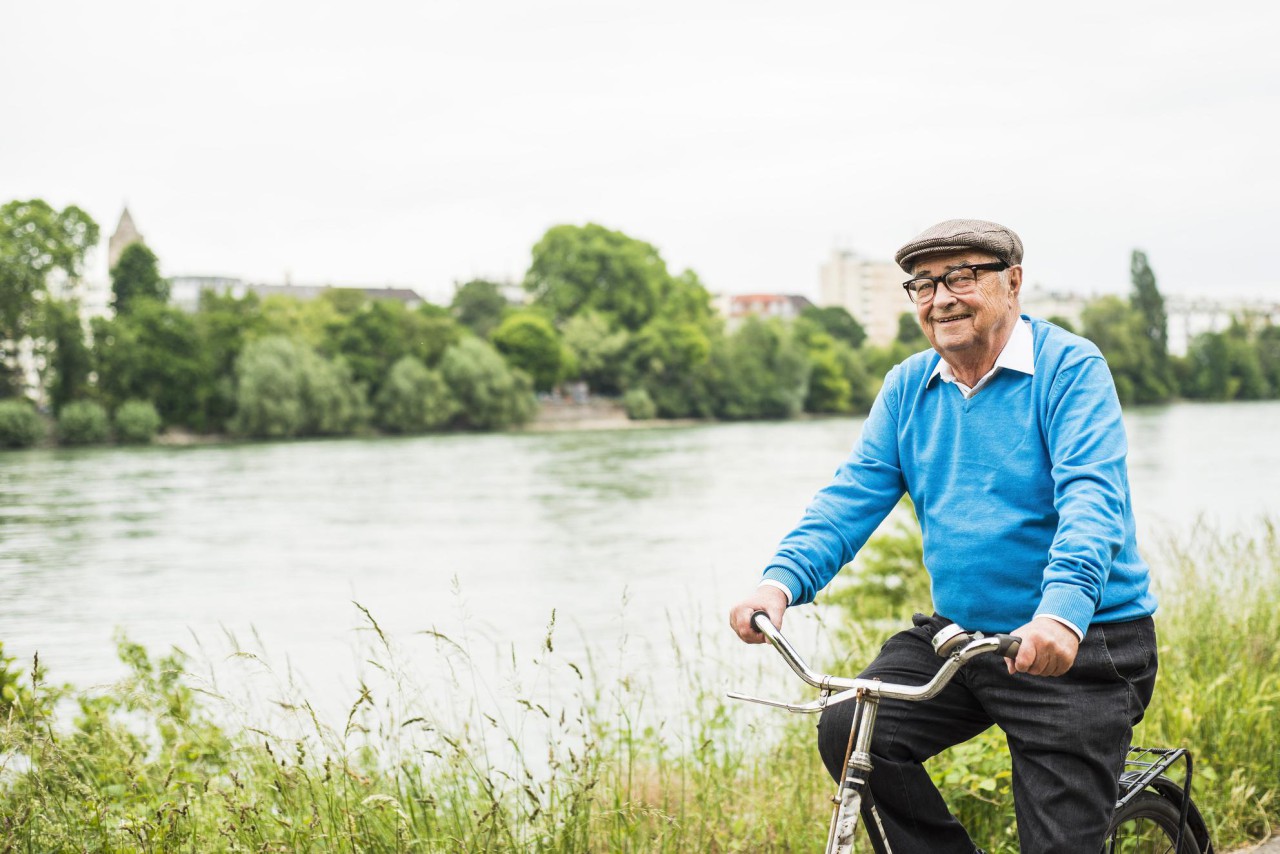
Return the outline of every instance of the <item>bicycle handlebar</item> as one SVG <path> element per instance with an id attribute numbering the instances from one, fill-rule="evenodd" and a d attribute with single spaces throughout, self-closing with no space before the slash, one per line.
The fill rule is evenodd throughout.
<path id="1" fill-rule="evenodd" d="M 812 670 L 764 612 L 758 611 L 751 616 L 751 623 L 768 641 L 802 680 L 828 695 L 810 703 L 798 704 L 771 701 L 734 692 L 727 694 L 731 698 L 782 708 L 799 713 L 821 712 L 826 707 L 853 699 L 862 694 L 883 698 L 922 701 L 936 696 L 951 680 L 961 667 L 971 659 L 983 654 L 998 653 L 1009 658 L 1016 657 L 1021 639 L 1011 635 L 977 636 L 949 655 L 934 677 L 927 684 L 916 686 L 883 682 L 877 679 L 839 677 Z"/>

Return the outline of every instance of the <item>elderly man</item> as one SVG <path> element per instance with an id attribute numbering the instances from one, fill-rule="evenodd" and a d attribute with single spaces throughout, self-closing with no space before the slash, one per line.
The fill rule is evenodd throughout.
<path id="1" fill-rule="evenodd" d="M 923 684 L 939 668 L 930 638 L 951 621 L 971 630 L 1014 633 L 1024 640 L 1015 661 L 977 658 L 934 700 L 922 703 L 883 701 L 872 750 L 875 768 L 869 782 L 873 802 L 895 853 L 972 854 L 976 847 L 944 803 L 921 763 L 997 724 L 1006 734 L 1013 761 L 1013 785 L 1022 853 L 1090 854 L 1100 850 L 1118 790 L 1116 782 L 1132 732 L 1151 697 L 1157 665 L 1148 570 L 1138 552 L 1126 467 L 1126 442 L 1117 395 L 1107 366 L 1096 346 L 1051 324 L 1019 314 L 1023 245 L 1012 230 L 984 220 L 951 220 L 928 229 L 897 251 L 896 260 L 911 278 L 904 285 L 931 346 L 891 369 L 850 455 L 781 544 L 758 589 L 731 610 L 732 628 L 749 644 L 764 640 L 750 625 L 750 614 L 762 609 L 779 628 L 786 607 L 808 603 L 856 553 L 905 492 L 912 497 L 919 518 L 936 613 L 891 638 L 863 676 Z M 853 704 L 829 708 L 819 723 L 819 748 L 827 768 L 837 780 L 845 759 Z"/>

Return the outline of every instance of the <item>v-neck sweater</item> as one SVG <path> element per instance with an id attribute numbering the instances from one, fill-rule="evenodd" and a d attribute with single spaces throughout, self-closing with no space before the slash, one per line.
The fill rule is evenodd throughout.
<path id="1" fill-rule="evenodd" d="M 829 485 L 817 494 L 797 527 L 785 537 L 763 577 L 786 585 L 793 605 L 808 602 L 849 562 L 905 492 L 912 498 L 922 530 L 924 556 L 937 612 L 971 630 L 1010 631 L 1043 614 L 1064 619 L 1085 631 L 1092 622 L 1117 622 L 1151 615 L 1156 607 L 1146 564 L 1139 555 L 1126 465 L 1127 443 L 1112 376 L 1097 346 L 1044 320 L 1030 320 L 1034 351 L 1034 375 L 1001 370 L 970 398 L 933 375 L 940 356 L 931 350 L 913 355 L 890 371 L 853 449 Z"/>

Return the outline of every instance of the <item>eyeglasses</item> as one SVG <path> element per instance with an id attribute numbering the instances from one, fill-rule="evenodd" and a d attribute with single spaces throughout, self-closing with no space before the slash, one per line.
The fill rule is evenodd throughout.
<path id="1" fill-rule="evenodd" d="M 1003 262 L 990 262 L 986 263 L 959 266 L 938 277 L 923 276 L 906 281 L 903 286 L 913 303 L 924 303 L 933 300 L 938 284 L 945 284 L 953 295 L 967 294 L 976 288 L 978 271 L 999 271 L 1007 269 L 1009 265 Z"/>

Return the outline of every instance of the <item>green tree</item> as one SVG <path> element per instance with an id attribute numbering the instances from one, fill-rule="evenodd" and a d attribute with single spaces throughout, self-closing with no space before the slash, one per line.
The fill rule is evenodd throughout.
<path id="1" fill-rule="evenodd" d="M 897 343 L 903 344 L 910 348 L 912 352 L 917 352 L 930 346 L 928 339 L 920 325 L 916 314 L 909 312 L 903 312 L 898 318 L 898 331 L 895 339 Z"/>
<path id="2" fill-rule="evenodd" d="M 661 317 L 684 323 L 693 323 L 706 327 L 712 324 L 715 317 L 710 294 L 694 271 L 685 269 L 679 276 L 668 278 L 662 290 L 660 303 L 657 313 Z"/>
<path id="3" fill-rule="evenodd" d="M 492 343 L 511 365 L 529 374 L 537 391 L 550 391 L 561 378 L 561 372 L 565 362 L 564 346 L 554 326 L 540 314 L 528 310 L 509 314 L 492 333 Z"/>
<path id="4" fill-rule="evenodd" d="M 711 351 L 711 341 L 706 329 L 695 323 L 660 318 L 647 325 L 633 336 L 627 355 L 626 388 L 644 388 L 655 405 L 659 416 L 664 418 L 707 417 L 712 415 L 714 405 L 708 393 L 708 370 Z"/>
<path id="5" fill-rule="evenodd" d="M 448 347 L 460 340 L 464 333 L 461 326 L 447 314 L 434 311 L 430 308 L 409 309 L 400 301 L 387 299 L 366 301 L 329 324 L 326 336 L 320 347 L 321 352 L 332 357 L 341 357 L 347 361 L 356 378 L 366 386 L 374 397 L 392 366 L 405 355 L 411 355 L 430 367 L 436 367 Z"/>
<path id="6" fill-rule="evenodd" d="M 808 394 L 811 365 L 801 344 L 797 342 L 791 329 L 776 320 L 767 322 L 751 316 L 731 335 L 717 341 L 712 353 L 716 415 L 725 419 L 789 418 L 800 412 Z"/>
<path id="7" fill-rule="evenodd" d="M 1156 277 L 1144 252 L 1134 249 L 1131 255 L 1131 280 L 1132 290 L 1130 302 L 1142 317 L 1144 335 L 1155 344 L 1156 357 L 1163 360 L 1168 354 L 1167 315 L 1163 298 L 1158 288 Z"/>
<path id="8" fill-rule="evenodd" d="M 1146 333 L 1145 320 L 1137 309 L 1120 298 L 1112 296 L 1096 300 L 1087 305 L 1082 313 L 1083 335 L 1097 345 L 1106 359 L 1116 385 L 1118 395 L 1122 403 L 1152 403 L 1167 400 L 1172 391 L 1158 365 L 1154 348 Z"/>
<path id="9" fill-rule="evenodd" d="M 20 380 L 17 375 L 13 348 L 30 333 L 40 295 L 46 292 L 48 277 L 57 270 L 74 281 L 80 277 L 86 252 L 97 243 L 99 232 L 97 224 L 81 209 L 72 205 L 58 211 L 39 198 L 26 201 L 12 201 L 0 207 L 0 396 L 13 395 L 20 392 Z"/>
<path id="10" fill-rule="evenodd" d="M 274 294 L 262 298 L 261 311 L 263 326 L 262 337 L 275 335 L 302 342 L 317 350 L 325 347 L 336 332 L 349 320 L 338 311 L 332 300 L 324 299 L 302 300 L 292 296 L 281 294 Z"/>
<path id="11" fill-rule="evenodd" d="M 1280 326 L 1274 326 L 1269 323 L 1258 331 L 1257 346 L 1259 359 L 1267 382 L 1273 395 L 1280 395 Z"/>
<path id="12" fill-rule="evenodd" d="M 404 356 L 393 365 L 375 401 L 376 424 L 384 430 L 397 433 L 418 433 L 445 427 L 458 410 L 458 405 L 440 373 L 427 368 L 421 361 L 412 356 Z"/>
<path id="13" fill-rule="evenodd" d="M 130 312 L 111 319 L 96 318 L 92 321 L 94 362 L 99 392 L 110 409 L 130 399 L 151 400 L 167 425 L 182 425 L 195 430 L 209 429 L 205 399 L 211 386 L 210 366 L 199 337 L 195 319 L 182 310 L 154 300 L 142 299 L 133 303 Z"/>
<path id="14" fill-rule="evenodd" d="M 268 326 L 259 297 L 251 292 L 240 298 L 207 290 L 201 294 L 198 309 L 194 316 L 195 330 L 204 367 L 205 385 L 200 394 L 205 406 L 208 430 L 223 430 L 234 415 L 236 408 L 234 373 L 236 361 L 248 340 L 266 337 Z"/>
<path id="15" fill-rule="evenodd" d="M 859 322 L 842 306 L 832 306 L 822 307 L 810 306 L 802 312 L 801 319 L 814 323 L 834 339 L 844 342 L 854 349 L 860 348 L 866 339 L 866 332 Z"/>
<path id="16" fill-rule="evenodd" d="M 1271 397 L 1277 387 L 1272 384 L 1259 347 L 1260 336 L 1255 336 L 1247 325 L 1236 318 L 1226 331 L 1203 333 L 1194 339 L 1188 353 L 1188 382 L 1184 392 L 1189 397 L 1213 400 L 1253 400 Z M 1273 365 L 1269 373 L 1275 374 Z"/>
<path id="17" fill-rule="evenodd" d="M 633 331 L 641 328 L 657 313 L 663 297 L 673 289 L 671 277 L 657 249 L 650 244 L 590 222 L 584 226 L 563 225 L 552 227 L 533 248 L 531 265 L 524 280 L 524 287 L 532 295 L 534 304 L 546 310 L 557 323 L 588 309 L 596 310 L 608 319 L 612 327 L 620 326 Z"/>
<path id="18" fill-rule="evenodd" d="M 50 300 L 43 303 L 40 335 L 43 340 L 46 365 L 43 381 L 48 393 L 51 408 L 56 415 L 69 401 L 86 396 L 89 388 L 89 380 L 92 369 L 92 354 L 86 342 L 77 304 L 70 301 Z"/>
<path id="19" fill-rule="evenodd" d="M 488 280 L 476 279 L 457 286 L 450 307 L 450 311 L 457 321 L 482 338 L 487 338 L 489 334 L 501 321 L 509 305 L 500 284 Z"/>
<path id="20" fill-rule="evenodd" d="M 477 338 L 465 338 L 446 352 L 441 364 L 441 370 L 446 383 L 460 405 L 462 425 L 478 429 L 500 429 L 525 423 L 536 413 L 537 404 L 529 377 L 522 372 L 511 368 L 491 346 Z"/>
<path id="21" fill-rule="evenodd" d="M 113 295 L 111 304 L 117 314 L 129 314 L 140 300 L 167 301 L 169 294 L 169 284 L 159 273 L 158 258 L 152 250 L 141 242 L 134 242 L 124 247 L 116 264 L 110 271 Z"/>
<path id="22" fill-rule="evenodd" d="M 1167 315 L 1163 298 L 1158 288 L 1156 277 L 1144 252 L 1134 249 L 1131 256 L 1131 290 L 1130 303 L 1141 318 L 1140 333 L 1151 349 L 1150 360 L 1157 375 L 1158 382 L 1166 388 L 1166 398 L 1172 394 L 1174 387 L 1168 352 Z"/>
<path id="23" fill-rule="evenodd" d="M 341 361 L 329 362 L 304 343 L 279 336 L 270 336 L 247 344 L 237 362 L 237 412 L 231 428 L 242 435 L 273 438 L 314 435 L 341 435 L 358 429 L 368 416 L 364 388 L 354 380 L 349 369 Z"/>
<path id="24" fill-rule="evenodd" d="M 597 312 L 585 311 L 565 321 L 562 328 L 563 341 L 573 354 L 578 377 L 587 383 L 591 390 L 603 394 L 617 394 L 621 392 L 630 338 L 629 332 L 622 329 L 611 331 L 607 320 Z"/>

